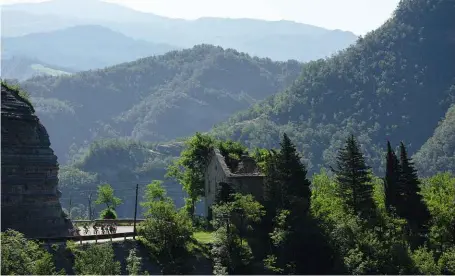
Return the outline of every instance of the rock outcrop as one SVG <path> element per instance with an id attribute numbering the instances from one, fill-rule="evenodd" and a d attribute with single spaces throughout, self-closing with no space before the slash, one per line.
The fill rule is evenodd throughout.
<path id="1" fill-rule="evenodd" d="M 1 230 L 3 231 L 9 228 L 19 231 L 30 237 L 44 237 L 69 235 L 69 230 L 73 227 L 70 221 L 65 218 L 59 199 L 61 194 L 57 188 L 58 184 L 58 165 L 57 158 L 50 146 L 49 137 L 46 130 L 34 113 L 33 107 L 29 102 L 19 95 L 18 91 L 7 86 L 2 83 L 1 88 Z"/>

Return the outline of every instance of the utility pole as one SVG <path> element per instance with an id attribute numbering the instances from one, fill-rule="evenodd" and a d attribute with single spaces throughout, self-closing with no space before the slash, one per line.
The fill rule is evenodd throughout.
<path id="1" fill-rule="evenodd" d="M 69 205 L 68 215 L 70 220 L 71 220 L 71 216 L 72 204 L 72 197 L 70 192 Z"/>
<path id="2" fill-rule="evenodd" d="M 138 192 L 138 184 L 136 184 L 136 191 L 135 204 L 134 221 L 134 228 L 133 233 L 134 231 L 133 238 L 135 241 L 136 231 L 136 222 L 137 212 L 137 208 Z"/>
<path id="3" fill-rule="evenodd" d="M 88 209 L 89 213 L 89 219 L 91 222 L 92 218 L 92 209 L 91 204 L 92 200 L 91 202 L 92 193 L 90 193 L 88 198 L 89 210 Z"/>

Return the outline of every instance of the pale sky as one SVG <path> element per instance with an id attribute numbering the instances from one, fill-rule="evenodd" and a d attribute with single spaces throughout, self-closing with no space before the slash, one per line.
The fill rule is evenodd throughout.
<path id="1" fill-rule="evenodd" d="M 268 20 L 289 20 L 332 29 L 349 30 L 360 36 L 378 27 L 388 19 L 400 0 L 104 0 L 108 2 L 117 3 L 134 9 L 159 15 L 174 18 L 195 19 L 203 17 L 246 18 L 254 18 Z M 0 0 L 1 4 L 6 4 L 30 2 L 40 2 L 44 0 Z"/>

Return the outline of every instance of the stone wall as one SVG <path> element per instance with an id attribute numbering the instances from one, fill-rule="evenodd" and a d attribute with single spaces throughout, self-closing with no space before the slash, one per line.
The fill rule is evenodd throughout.
<path id="1" fill-rule="evenodd" d="M 214 149 L 211 153 L 208 164 L 206 168 L 205 175 L 205 216 L 209 215 L 209 210 L 213 203 L 214 204 L 219 187 L 219 183 L 224 182 L 229 184 L 237 192 L 244 194 L 252 194 L 256 200 L 261 201 L 263 200 L 263 195 L 264 175 L 259 172 L 255 163 L 251 158 L 243 157 L 240 163 L 242 164 L 241 168 L 234 173 L 231 171 L 226 163 L 224 158 L 218 149 Z"/>
<path id="2" fill-rule="evenodd" d="M 34 113 L 33 107 L 18 95 L 17 91 L 10 89 L 2 84 L 1 89 L 1 231 L 11 228 L 21 232 L 28 237 L 39 237 L 68 235 L 72 226 L 71 222 L 65 219 L 59 200 L 61 194 L 57 188 L 58 184 L 58 165 L 57 158 L 50 146 L 49 137 L 46 130 Z"/>
<path id="3" fill-rule="evenodd" d="M 214 203 L 216 196 L 218 183 L 223 182 L 228 182 L 229 169 L 228 169 L 226 164 L 222 161 L 223 157 L 219 151 L 217 150 L 211 152 L 211 155 L 206 169 L 205 176 L 205 210 L 204 214 L 207 215 L 209 214 L 209 207 Z"/>

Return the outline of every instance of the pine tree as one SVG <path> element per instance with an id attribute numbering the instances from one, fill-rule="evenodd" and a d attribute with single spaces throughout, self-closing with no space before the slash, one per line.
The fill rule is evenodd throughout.
<path id="1" fill-rule="evenodd" d="M 281 148 L 278 158 L 277 168 L 279 173 L 279 177 L 284 195 L 284 207 L 289 208 L 298 202 L 302 202 L 302 199 L 306 200 L 309 208 L 310 190 L 310 182 L 307 178 L 307 170 L 300 160 L 300 157 L 295 147 L 292 143 L 287 134 L 283 134 L 283 138 L 280 144 Z"/>
<path id="2" fill-rule="evenodd" d="M 271 239 L 272 249 L 270 257 L 267 261 L 272 266 L 280 273 L 297 273 L 297 274 L 320 271 L 320 263 L 327 260 L 331 253 L 327 253 L 327 249 L 320 243 L 313 242 L 320 237 L 316 234 L 321 231 L 309 213 L 311 192 L 310 187 L 311 183 L 307 178 L 307 170 L 300 160 L 300 156 L 288 136 L 284 134 L 280 146 L 280 150 L 277 154 L 272 154 L 266 167 L 267 174 L 266 181 L 266 201 L 270 202 L 267 206 L 275 206 L 276 209 L 268 208 L 266 217 L 270 220 L 269 235 Z"/>
<path id="3" fill-rule="evenodd" d="M 395 153 L 392 149 L 391 145 L 389 141 L 387 141 L 386 169 L 386 173 L 384 181 L 385 204 L 387 209 L 389 213 L 394 209 L 396 210 L 399 203 L 400 197 L 399 179 L 400 173 L 400 168 L 398 159 Z"/>
<path id="4" fill-rule="evenodd" d="M 274 150 L 270 150 L 265 161 L 265 173 L 266 175 L 264 185 L 264 197 L 266 205 L 265 205 L 271 218 L 275 216 L 275 210 L 281 208 L 282 208 L 282 202 L 280 192 L 280 186 L 278 173 L 277 166 L 277 158 L 278 154 Z"/>
<path id="5" fill-rule="evenodd" d="M 285 133 L 280 144 L 281 148 L 278 154 L 272 151 L 266 163 L 266 175 L 267 173 L 265 184 L 265 200 L 275 209 L 289 209 L 296 204 L 305 201 L 307 202 L 307 206 L 309 206 L 310 192 L 310 181 L 306 178 L 307 172 L 305 167 L 302 163 L 295 147 L 292 143 L 288 136 Z"/>
<path id="6" fill-rule="evenodd" d="M 426 206 L 423 201 L 423 198 L 420 194 L 420 182 L 418 178 L 417 172 L 412 161 L 408 157 L 405 145 L 401 141 L 400 146 L 400 166 L 401 168 L 399 177 L 400 187 L 402 191 L 402 202 L 399 206 L 402 211 L 400 211 L 401 216 L 407 220 L 411 233 L 411 242 L 414 246 L 422 244 L 423 240 L 420 236 L 426 231 L 426 226 L 430 218 L 430 214 Z"/>
<path id="7" fill-rule="evenodd" d="M 371 218 L 375 208 L 372 196 L 373 194 L 373 188 L 371 184 L 371 177 L 369 172 L 369 168 L 365 163 L 364 158 L 361 152 L 358 144 L 354 136 L 352 135 L 347 139 L 345 147 L 340 150 L 337 157 L 337 168 L 335 171 L 338 184 L 338 193 L 340 197 L 344 199 L 346 203 L 354 212 L 354 213 L 362 218 L 367 219 Z"/>

